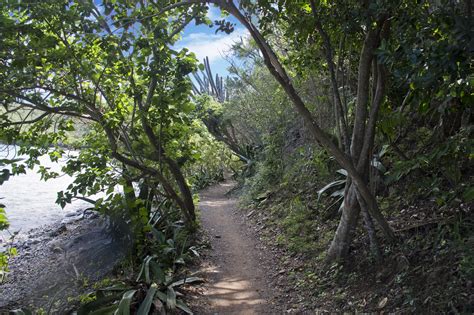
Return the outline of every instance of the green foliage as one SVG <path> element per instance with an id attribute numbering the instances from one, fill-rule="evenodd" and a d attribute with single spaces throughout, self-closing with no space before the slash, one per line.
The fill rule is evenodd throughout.
<path id="1" fill-rule="evenodd" d="M 136 290 L 129 290 L 124 293 L 116 311 L 117 314 L 124 315 L 129 315 L 130 313 L 130 305 L 133 297 L 136 292 Z"/>
<path id="2" fill-rule="evenodd" d="M 0 230 L 4 230 L 8 228 L 9 226 L 8 219 L 7 221 L 6 213 L 4 207 L 5 207 L 4 205 L 0 205 Z"/>
<path id="3" fill-rule="evenodd" d="M 8 241 L 2 239 L 2 243 L 5 244 L 3 248 L 0 249 L 0 284 L 5 281 L 9 272 L 8 266 L 9 260 L 13 257 L 17 255 L 17 249 L 11 246 Z M 0 232 L 6 230 L 9 226 L 4 207 L 4 205 L 0 204 Z"/>
<path id="4" fill-rule="evenodd" d="M 423 112 L 438 112 L 444 114 L 455 111 L 462 111 L 471 104 L 473 95 L 471 60 L 469 46 L 472 39 L 472 20 L 464 14 L 462 5 L 441 1 L 440 5 L 434 5 L 427 2 L 419 6 L 410 6 L 409 2 L 402 3 L 403 7 L 410 8 L 410 12 L 402 9 L 397 21 L 394 26 L 394 39 L 397 41 L 394 48 L 390 53 L 385 50 L 388 44 L 381 47 L 381 58 L 386 58 L 388 63 L 394 67 L 394 76 L 399 84 L 408 84 L 410 92 L 410 105 Z M 456 106 L 456 101 L 460 101 L 460 106 Z M 407 28 L 408 23 L 411 27 Z M 403 30 L 403 34 L 399 31 Z"/>
<path id="5" fill-rule="evenodd" d="M 74 178 L 74 182 L 58 194 L 57 203 L 64 207 L 78 197 L 91 201 L 96 209 L 111 216 L 112 225 L 123 225 L 121 230 L 129 231 L 134 242 L 134 254 L 144 257 L 143 278 L 135 281 L 133 288 L 122 286 L 99 291 L 91 297 L 88 310 L 98 312 L 99 306 L 107 306 L 107 311 L 119 307 L 123 314 L 130 305 L 136 306 L 138 286 L 150 289 L 140 312 L 146 313 L 151 299 L 161 291 L 168 295 L 165 304 L 170 308 L 188 309 L 173 292 L 180 284 L 174 274 L 196 249 L 191 250 L 186 231 L 195 228 L 194 198 L 189 185 L 197 189 L 222 178 L 226 163 L 235 164 L 235 160 L 222 145 L 213 140 L 201 123 L 192 100 L 192 85 L 188 75 L 197 69 L 197 61 L 194 54 L 185 49 L 173 50 L 181 25 L 194 18 L 198 23 L 206 22 L 206 6 L 196 6 L 161 13 L 162 2 L 152 6 L 137 6 L 126 1 L 115 1 L 96 4 L 91 1 L 68 2 L 44 1 L 41 5 L 25 3 L 17 4 L 6 1 L 0 16 L 0 59 L 8 61 L 0 65 L 1 140 L 8 144 L 17 144 L 20 148 L 18 153 L 26 156 L 25 161 L 1 160 L 10 166 L 9 171 L 2 170 L 1 181 L 37 166 L 44 180 L 61 176 L 40 165 L 40 156 L 48 155 L 53 162 L 63 158 L 67 160 L 62 172 Z M 152 266 L 161 268 L 163 273 L 155 282 L 159 289 L 155 295 L 150 278 L 157 277 L 146 272 Z M 73 145 L 79 152 L 67 154 L 64 144 Z M 161 234 L 153 243 L 147 237 Z M 120 299 L 119 305 L 109 305 Z"/>
<path id="6" fill-rule="evenodd" d="M 209 133 L 202 124 L 197 122 L 195 122 L 199 127 L 198 132 L 191 137 L 190 141 L 195 149 L 192 153 L 192 163 L 188 163 L 184 168 L 184 172 L 187 176 L 190 184 L 194 191 L 202 189 L 212 184 L 224 180 L 224 173 L 234 172 L 235 174 L 241 167 L 241 163 L 238 157 L 233 154 L 224 143 L 215 140 Z"/>
<path id="7" fill-rule="evenodd" d="M 144 300 L 141 304 L 137 312 L 138 315 L 144 315 L 149 314 L 150 309 L 155 295 L 158 287 L 157 284 L 154 283 L 153 282 L 147 292 L 147 294 Z M 168 303 L 171 304 L 173 303 Z M 170 305 L 173 306 L 175 305 Z"/>
<path id="8" fill-rule="evenodd" d="M 280 243 L 285 245 L 292 251 L 298 253 L 304 253 L 310 255 L 314 255 L 316 248 L 320 250 L 317 237 L 315 231 L 319 223 L 315 220 L 314 211 L 305 206 L 300 197 L 295 197 L 288 203 L 283 219 L 282 217 L 281 226 L 284 233 L 277 238 Z"/>
<path id="9" fill-rule="evenodd" d="M 288 147 L 285 151 L 281 149 L 281 144 L 274 139 L 273 145 L 266 146 L 265 154 L 262 161 L 257 163 L 254 176 L 246 179 L 243 198 L 244 202 L 258 208 L 254 210 L 270 216 L 267 223 L 278 229 L 278 235 L 275 240 L 280 245 L 284 246 L 292 252 L 322 259 L 324 253 L 332 236 L 332 231 L 321 228 L 323 223 L 326 203 L 316 201 L 318 185 L 323 185 L 323 181 L 330 179 L 330 175 L 333 164 L 325 152 L 320 151 L 318 147 L 307 145 L 292 147 L 290 154 Z M 280 134 L 275 134 L 272 139 L 279 138 Z"/>
<path id="10" fill-rule="evenodd" d="M 434 197 L 439 205 L 443 205 L 459 197 L 468 202 L 470 197 L 470 187 L 463 183 L 464 174 L 469 176 L 467 171 L 472 164 L 472 148 L 474 144 L 472 140 L 472 132 L 470 128 L 466 129 L 462 129 L 456 134 L 441 141 L 432 137 L 432 133 L 426 129 L 421 128 L 411 137 L 418 137 L 424 145 L 421 149 L 417 151 L 411 159 L 407 160 L 396 160 L 393 165 L 387 173 L 387 184 L 392 184 L 408 177 L 423 174 L 424 178 L 407 186 L 411 196 L 422 195 L 426 197 Z"/>
<path id="11" fill-rule="evenodd" d="M 88 197 L 100 191 L 107 191 L 118 185 L 125 186 L 122 181 L 133 182 L 136 177 L 146 180 L 151 189 L 157 189 L 170 196 L 183 212 L 183 216 L 191 227 L 195 216 L 191 193 L 180 170 L 185 163 L 192 163 L 190 158 L 196 150 L 189 138 L 196 132 L 191 115 L 194 106 L 190 99 L 192 85 L 187 75 L 197 68 L 195 56 L 186 49 L 178 51 L 170 49 L 177 37 L 168 35 L 176 25 L 168 22 L 173 13 L 183 18 L 181 10 L 168 14 L 157 14 L 159 7 L 136 7 L 122 1 L 102 4 L 107 10 L 99 10 L 93 2 L 80 2 L 69 4 L 47 0 L 42 6 L 16 5 L 7 3 L 2 15 L 2 51 L 9 62 L 2 67 L 0 78 L 2 101 L 2 138 L 8 143 L 18 143 L 21 147 L 20 153 L 29 156 L 24 164 L 30 168 L 39 163 L 37 157 L 49 153 L 53 161 L 64 155 L 59 145 L 72 142 L 83 150 L 76 156 L 70 156 L 65 172 L 75 177 L 74 183 L 58 196 L 58 202 L 63 206 L 77 196 Z M 68 140 L 68 135 L 75 130 L 77 124 L 81 130 L 82 139 Z M 41 175 L 45 179 L 59 176 L 40 166 Z M 206 14 L 204 9 L 197 6 L 191 16 L 198 18 Z M 136 19 L 142 15 L 153 15 L 152 19 Z M 119 197 L 111 195 L 110 200 L 118 201 Z"/>
<path id="12" fill-rule="evenodd" d="M 182 220 L 190 230 L 195 226 L 194 199 L 189 187 L 199 189 L 223 178 L 224 172 L 243 170 L 245 200 L 262 208 L 274 201 L 280 206 L 271 213 L 283 233 L 278 240 L 295 252 L 317 252 L 329 242 L 332 221 L 316 233 L 326 219 L 322 195 L 328 192 L 340 198 L 345 177 L 332 182 L 336 167 L 321 147 L 315 145 L 308 128 L 291 109 L 287 91 L 294 88 L 313 116 L 308 123 L 318 125 L 342 148 L 340 120 L 346 120 L 348 129 L 361 126 L 362 137 L 370 133 L 369 123 L 374 119 L 376 135 L 368 140 L 369 146 L 389 148 L 388 156 L 379 155 L 358 174 L 369 180 L 373 189 L 382 176 L 372 176 L 375 169 L 387 176 L 385 183 L 396 198 L 433 200 L 441 207 L 454 203 L 472 202 L 472 119 L 473 85 L 472 62 L 472 17 L 462 1 L 276 1 L 239 1 L 239 10 L 245 9 L 284 67 L 292 84 L 284 88 L 270 75 L 255 42 L 243 40 L 233 46 L 235 61 L 230 68 L 231 78 L 213 77 L 207 58 L 204 65 L 206 76 L 195 78 L 201 87 L 193 92 L 213 95 L 209 97 L 193 95 L 189 75 L 198 69 L 196 56 L 186 49 L 174 50 L 180 27 L 192 20 L 210 25 L 205 4 L 174 6 L 174 11 L 161 11 L 168 1 L 144 5 L 122 0 L 101 2 L 102 10 L 92 1 L 69 2 L 48 0 L 41 3 L 6 1 L 0 16 L 0 94 L 0 139 L 7 143 L 17 143 L 26 160 L 1 160 L 0 167 L 7 163 L 11 167 L 0 172 L 0 183 L 37 165 L 44 180 L 60 176 L 39 165 L 39 157 L 47 153 L 53 162 L 65 156 L 64 142 L 81 149 L 77 155 L 70 156 L 63 172 L 75 177 L 74 183 L 58 194 L 58 203 L 64 206 L 75 198 L 105 194 L 94 203 L 97 210 L 117 216 L 131 228 L 142 261 L 140 271 L 130 276 L 132 284 L 114 286 L 97 292 L 86 308 L 106 307 L 103 311 L 147 313 L 156 297 L 169 308 L 187 309 L 177 297 L 175 288 L 186 283 L 177 277 L 178 269 L 193 254 Z M 377 34 L 367 68 L 369 73 L 363 76 L 361 52 L 371 42 L 363 40 L 374 30 Z M 373 104 L 377 96 L 377 82 L 385 86 L 379 112 Z M 219 30 L 230 33 L 234 26 L 224 20 L 215 22 Z M 467 254 L 461 264 L 467 275 L 471 273 L 472 260 Z M 371 114 L 356 125 L 357 108 Z M 336 90 L 340 93 L 343 119 L 338 117 Z M 406 303 L 417 303 L 412 289 L 406 291 Z M 0 229 L 6 227 L 5 213 L 0 212 Z M 266 60 L 267 66 L 278 68 L 278 62 Z M 81 137 L 71 138 L 71 133 L 80 130 Z M 345 297 L 340 291 L 335 297 L 342 302 Z M 350 144 L 345 144 L 346 155 L 350 155 Z M 352 156 L 352 163 L 356 166 L 358 157 Z M 364 86 L 368 95 L 363 102 Z M 366 157 L 373 158 L 369 148 Z"/>
<path id="13" fill-rule="evenodd" d="M 346 170 L 341 169 L 337 172 L 345 176 L 346 178 L 337 180 L 334 181 L 329 183 L 318 191 L 318 201 L 320 200 L 321 196 L 330 190 L 332 190 L 337 187 L 337 190 L 334 190 L 330 195 L 330 197 L 343 197 L 343 192 L 347 181 L 347 172 L 344 171 Z"/>
<path id="14" fill-rule="evenodd" d="M 9 271 L 8 266 L 8 262 L 12 257 L 17 255 L 17 250 L 9 244 L 12 238 L 11 236 L 10 240 L 3 239 L 3 235 L 0 235 L 1 244 L 7 244 L 0 248 L 0 285 L 6 279 Z M 16 163 L 20 161 L 20 159 L 0 159 L 0 166 L 4 166 L 6 164 L 12 164 L 12 172 L 8 169 L 3 169 L 0 178 L 0 186 L 10 178 L 10 174 L 17 174 L 18 172 L 22 172 L 22 170 L 19 170 L 15 167 Z M 9 228 L 9 223 L 7 218 L 5 209 L 5 205 L 0 204 L 0 233 L 5 230 Z"/>
<path id="15" fill-rule="evenodd" d="M 188 313 L 192 313 L 177 295 L 176 291 L 181 286 L 201 282 L 201 278 L 184 276 L 180 268 L 194 256 L 198 255 L 197 248 L 190 245 L 188 233 L 182 223 L 173 221 L 174 211 L 156 213 L 150 220 L 151 228 L 147 236 L 147 241 L 144 248 L 146 252 L 139 269 L 125 276 L 129 279 L 125 281 L 108 279 L 95 285 L 96 291 L 83 299 L 83 304 L 78 310 L 78 314 L 87 314 L 91 312 L 116 312 L 116 314 L 130 314 L 136 312 L 140 314 L 148 314 L 159 300 L 171 312 L 180 309 Z"/>

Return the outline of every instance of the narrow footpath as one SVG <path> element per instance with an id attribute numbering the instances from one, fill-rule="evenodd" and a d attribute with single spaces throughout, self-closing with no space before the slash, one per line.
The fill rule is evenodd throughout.
<path id="1" fill-rule="evenodd" d="M 207 279 L 203 295 L 207 299 L 208 309 L 205 310 L 205 314 L 217 314 L 221 315 L 234 314 L 275 314 L 271 301 L 273 293 L 266 281 L 266 273 L 259 257 L 256 240 L 249 234 L 237 213 L 237 200 L 233 197 L 229 197 L 225 194 L 234 187 L 235 183 L 231 181 L 226 181 L 211 187 L 200 194 L 200 206 L 203 229 L 208 233 L 212 249 L 204 264 L 203 271 Z"/>

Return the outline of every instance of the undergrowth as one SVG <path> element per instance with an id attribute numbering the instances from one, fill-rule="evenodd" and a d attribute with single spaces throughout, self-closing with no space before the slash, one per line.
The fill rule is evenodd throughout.
<path id="1" fill-rule="evenodd" d="M 474 311 L 473 279 L 474 273 L 474 219 L 472 213 L 473 205 L 468 186 L 456 184 L 470 182 L 469 162 L 464 159 L 466 150 L 466 137 L 459 137 L 458 142 L 439 145 L 440 154 L 418 159 L 429 159 L 430 167 L 420 164 L 416 167 L 400 164 L 392 166 L 393 152 L 389 152 L 382 162 L 392 170 L 382 178 L 384 182 L 378 202 L 400 240 L 395 244 L 384 244 L 382 236 L 383 262 L 378 264 L 369 251 L 369 240 L 362 226 L 357 229 L 349 260 L 343 265 L 325 263 L 325 254 L 333 237 L 339 215 L 336 207 L 330 207 L 335 200 L 326 196 L 318 200 L 318 190 L 335 178 L 336 166 L 325 155 L 305 155 L 311 148 L 296 148 L 290 158 L 292 164 L 276 163 L 276 157 L 261 161 L 257 164 L 255 176 L 246 180 L 242 190 L 242 204 L 249 209 L 248 216 L 259 226 L 266 242 L 278 251 L 282 256 L 279 263 L 286 271 L 285 275 L 306 305 L 306 310 L 339 311 L 359 312 L 363 311 L 428 312 L 468 313 Z M 461 174 L 447 178 L 449 163 L 457 165 Z M 445 157 L 453 156 L 454 152 L 460 152 L 454 160 L 448 162 Z M 419 172 L 426 174 L 420 181 Z M 452 189 L 454 180 L 457 189 Z"/>

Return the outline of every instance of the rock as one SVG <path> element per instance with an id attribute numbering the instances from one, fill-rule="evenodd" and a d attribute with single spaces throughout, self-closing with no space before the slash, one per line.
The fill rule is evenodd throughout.
<path id="1" fill-rule="evenodd" d="M 58 246 L 55 246 L 50 249 L 55 253 L 59 253 L 63 252 L 63 249 Z"/>
<path id="2" fill-rule="evenodd" d="M 66 218 L 71 217 L 79 216 L 80 214 L 80 212 L 70 212 L 65 215 Z"/>
<path id="3" fill-rule="evenodd" d="M 78 273 L 92 283 L 108 275 L 120 260 L 125 256 L 130 244 L 112 236 L 105 223 L 103 218 L 94 213 L 89 213 L 98 218 L 85 221 L 78 220 L 76 216 L 70 216 L 74 222 L 70 225 L 56 223 L 33 231 L 25 235 L 26 241 L 14 240 L 23 247 L 17 246 L 19 253 L 11 260 L 9 279 L 0 286 L 0 315 L 3 310 L 16 308 L 20 305 L 24 306 L 29 305 L 35 308 L 49 308 L 52 303 L 43 296 L 56 297 L 51 313 L 58 314 L 64 314 L 69 313 L 70 303 L 67 298 L 71 296 L 78 296 L 85 293 L 89 290 L 75 280 Z M 121 235 L 125 231 L 116 231 Z"/>
<path id="4" fill-rule="evenodd" d="M 83 218 L 90 219 L 94 219 L 99 217 L 99 213 L 96 211 L 95 211 L 88 209 L 83 212 Z"/>
<path id="5" fill-rule="evenodd" d="M 31 239 L 33 240 L 29 240 L 25 243 L 29 246 L 34 245 L 39 243 L 40 241 L 37 239 Z"/>
<path id="6" fill-rule="evenodd" d="M 66 224 L 61 223 L 61 225 L 56 229 L 51 232 L 50 232 L 49 236 L 54 237 L 56 237 L 61 234 L 67 231 L 67 229 Z"/>
<path id="7" fill-rule="evenodd" d="M 70 217 L 68 218 L 64 218 L 61 222 L 61 224 L 67 225 L 79 220 L 81 218 L 74 217 Z"/>

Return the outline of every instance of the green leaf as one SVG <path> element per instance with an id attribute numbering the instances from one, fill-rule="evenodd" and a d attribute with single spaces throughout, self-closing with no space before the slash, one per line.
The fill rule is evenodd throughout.
<path id="1" fill-rule="evenodd" d="M 177 300 L 176 303 L 176 307 L 180 309 L 186 313 L 192 315 L 193 313 L 183 301 L 179 300 Z"/>
<path id="2" fill-rule="evenodd" d="M 474 186 L 471 186 L 465 190 L 463 194 L 463 198 L 465 202 L 472 202 L 470 201 L 474 200 Z"/>
<path id="3" fill-rule="evenodd" d="M 2 208 L 0 208 L 0 231 L 8 228 L 9 227 L 9 223 L 7 218 L 5 214 L 5 210 Z"/>
<path id="4" fill-rule="evenodd" d="M 153 227 L 152 230 L 153 235 L 160 244 L 164 243 L 166 239 L 164 233 L 160 231 L 157 229 Z"/>
<path id="5" fill-rule="evenodd" d="M 116 311 L 115 311 L 114 315 L 129 315 L 130 313 L 130 305 L 134 295 L 135 294 L 137 290 L 130 290 L 124 293 Z"/>
<path id="6" fill-rule="evenodd" d="M 18 158 L 14 159 L 0 159 L 0 166 L 4 166 L 5 165 L 19 162 L 23 160 L 22 158 Z"/>
<path id="7" fill-rule="evenodd" d="M 205 282 L 203 278 L 195 277 L 188 277 L 190 278 L 186 278 L 176 281 L 169 285 L 169 287 L 173 288 L 174 287 L 180 286 L 184 284 L 199 283 Z"/>
<path id="8" fill-rule="evenodd" d="M 147 256 L 144 260 L 142 264 L 141 268 L 136 280 L 137 282 L 144 277 L 147 284 L 151 283 L 150 268 L 150 262 L 156 257 L 154 256 Z"/>
<path id="9" fill-rule="evenodd" d="M 176 308 L 176 293 L 173 288 L 169 287 L 167 289 L 167 294 L 166 303 L 168 308 L 172 310 Z"/>
<path id="10" fill-rule="evenodd" d="M 150 283 L 150 266 L 149 268 L 150 261 L 154 258 L 150 256 L 151 257 L 147 257 L 147 258 L 144 263 L 145 263 L 145 270 L 144 268 L 145 279 L 146 283 Z"/>
<path id="11" fill-rule="evenodd" d="M 1 185 L 9 179 L 11 174 L 10 172 L 11 171 L 7 169 L 3 169 L 0 173 L 0 185 Z"/>
<path id="12" fill-rule="evenodd" d="M 127 194 L 134 192 L 134 188 L 130 186 L 125 186 L 124 189 L 124 193 Z"/>
<path id="13" fill-rule="evenodd" d="M 163 303 L 166 303 L 167 297 L 168 296 L 164 293 L 160 291 L 158 291 L 157 290 L 156 295 Z"/>
<path id="14" fill-rule="evenodd" d="M 153 276 L 153 280 L 159 283 L 160 284 L 164 283 L 165 279 L 165 274 L 156 261 L 152 260 L 151 262 L 150 260 L 150 266 Z"/>
<path id="15" fill-rule="evenodd" d="M 102 307 L 117 300 L 121 298 L 122 294 L 120 293 L 116 293 L 99 299 L 99 298 L 80 307 L 77 312 L 78 315 L 87 315 L 97 311 L 96 315 L 99 314 L 113 314 L 113 312 L 117 309 L 117 305 L 113 305 L 113 309 L 109 308 L 110 307 L 100 308 Z"/>
<path id="16" fill-rule="evenodd" d="M 12 256 L 16 256 L 17 254 L 18 253 L 16 248 L 13 247 L 9 249 L 9 255 Z"/>
<path id="17" fill-rule="evenodd" d="M 318 198 L 317 200 L 319 201 L 322 195 L 323 194 L 328 190 L 335 187 L 339 187 L 345 184 L 346 182 L 346 180 L 344 179 L 342 180 L 337 180 L 330 183 L 325 186 L 319 190 L 318 191 Z"/>
<path id="18" fill-rule="evenodd" d="M 148 290 L 145 298 L 141 304 L 137 312 L 137 315 L 148 315 L 154 298 L 156 292 L 158 287 L 156 283 L 153 283 Z"/>
<path id="19" fill-rule="evenodd" d="M 348 175 L 348 174 L 347 170 L 343 169 L 339 169 L 335 172 L 337 173 L 347 177 Z"/>
<path id="20" fill-rule="evenodd" d="M 110 292 L 108 291 L 125 291 L 129 289 L 130 287 L 125 285 L 121 283 L 119 283 L 108 287 L 102 288 L 98 291 Z"/>

